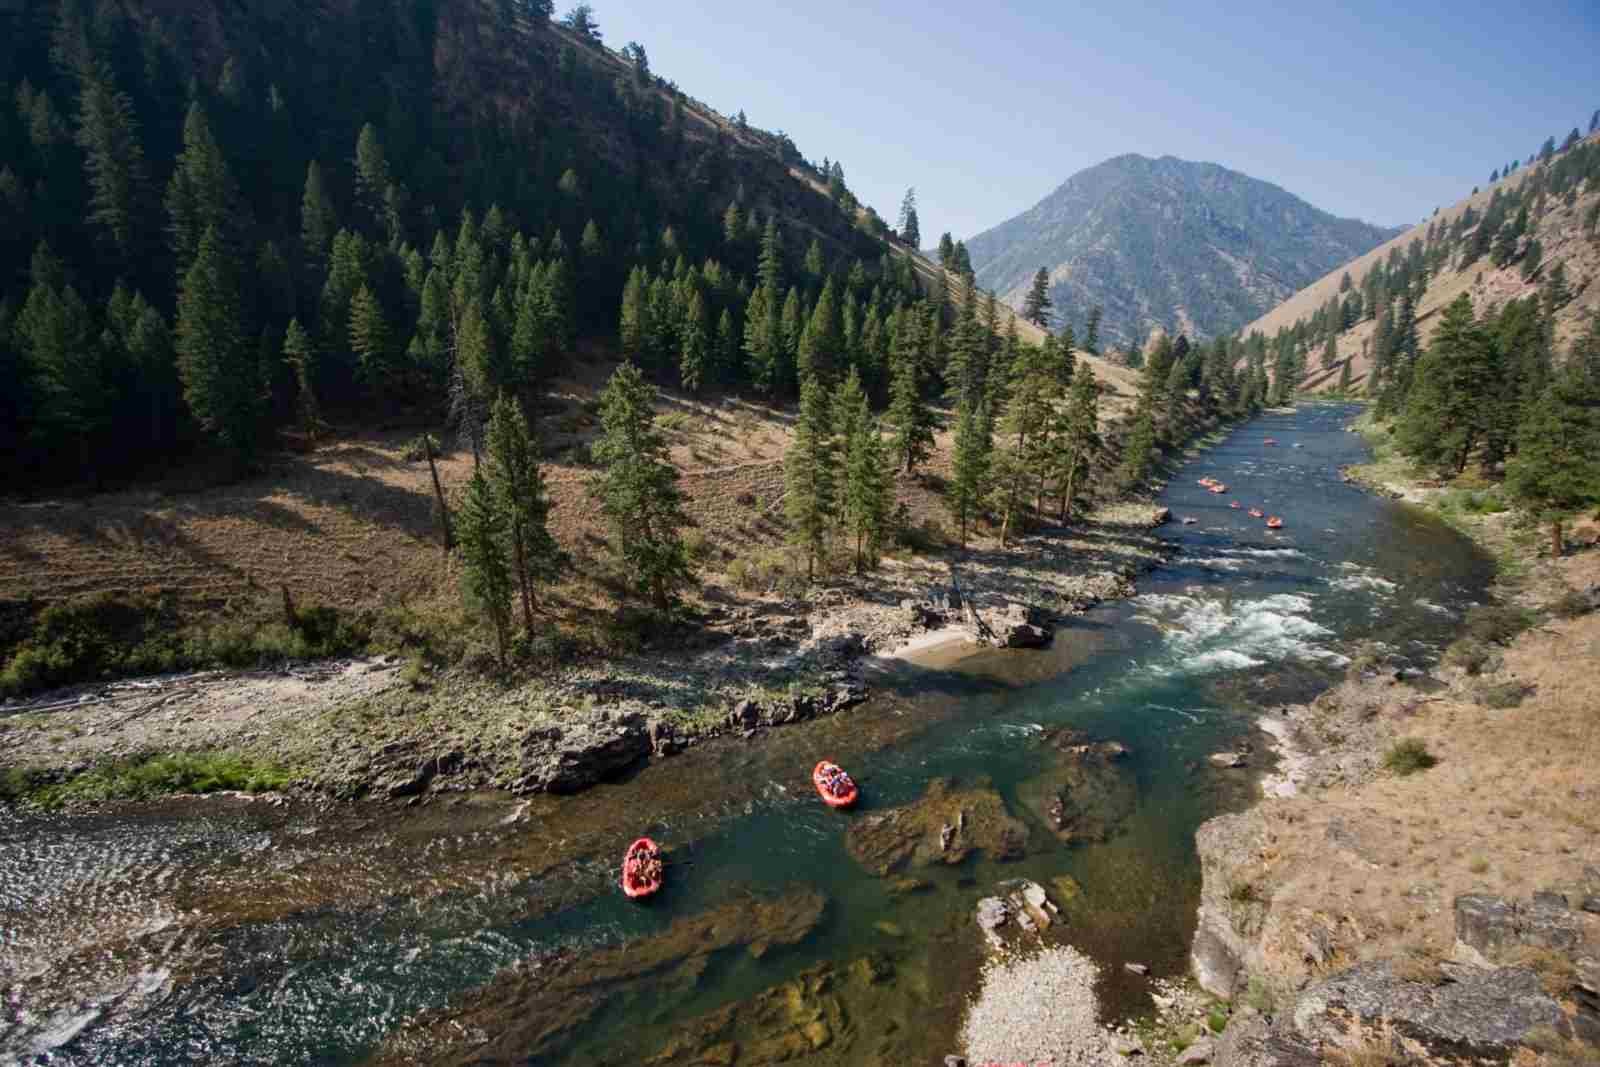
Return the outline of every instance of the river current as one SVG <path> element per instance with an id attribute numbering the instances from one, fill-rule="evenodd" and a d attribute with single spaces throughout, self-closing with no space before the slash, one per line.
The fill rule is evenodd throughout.
<path id="1" fill-rule="evenodd" d="M 1206 817 L 1250 802 L 1252 776 L 1211 766 L 1208 754 L 1262 744 L 1253 722 L 1262 709 L 1305 699 L 1338 678 L 1358 653 L 1424 666 L 1440 653 L 1465 609 L 1485 595 L 1490 563 L 1443 523 L 1340 482 L 1338 468 L 1366 457 L 1348 406 L 1316 405 L 1256 419 L 1178 469 L 1162 501 L 1173 510 L 1171 562 L 1139 580 L 1139 595 L 1066 622 L 1047 651 L 974 651 L 935 665 L 876 667 L 871 701 L 844 715 L 698 748 L 572 798 L 536 798 L 509 824 L 506 798 L 442 799 L 399 821 L 337 807 L 316 815 L 241 801 L 173 801 L 109 815 L 35 817 L 0 811 L 0 1064 L 332 1064 L 413 1059 L 564 1064 L 770 1062 L 786 1025 L 813 1043 L 783 1046 L 788 1063 L 935 1063 L 950 1050 L 983 955 L 972 907 L 1004 879 L 1033 878 L 1063 905 L 1067 940 L 1103 964 L 1102 1009 L 1114 1017 L 1148 1008 L 1147 983 L 1121 966 L 1137 960 L 1158 976 L 1183 973 L 1200 885 L 1192 833 Z M 1011 825 L 1008 849 L 980 848 L 957 863 L 906 861 L 884 876 L 861 859 L 870 819 L 928 798 L 930 789 Z M 1102 828 L 1066 841 L 1039 799 L 1060 784 L 1060 729 L 1126 745 Z M 627 902 L 614 887 L 616 857 L 638 833 L 650 833 L 668 850 L 668 887 L 646 907 Z M 864 800 L 854 814 L 826 811 L 808 785 L 811 764 L 827 755 L 859 778 Z M 1251 505 L 1286 520 L 1281 532 L 1248 515 Z M 1195 484 L 1208 473 L 1229 485 L 1220 497 Z"/>

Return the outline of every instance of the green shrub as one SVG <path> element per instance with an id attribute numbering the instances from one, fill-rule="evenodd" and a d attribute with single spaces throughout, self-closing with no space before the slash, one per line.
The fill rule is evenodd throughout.
<path id="1" fill-rule="evenodd" d="M 206 793 L 227 790 L 256 793 L 282 790 L 294 776 L 285 768 L 259 763 L 237 755 L 210 753 L 180 753 L 119 762 L 98 767 L 59 784 L 35 785 L 25 797 L 42 808 L 55 808 L 70 803 L 95 803 L 143 799 L 180 793 Z"/>
<path id="2" fill-rule="evenodd" d="M 1400 776 L 1406 776 L 1437 765 L 1437 759 L 1428 750 L 1424 742 L 1417 738 L 1406 738 L 1395 743 L 1384 756 L 1383 767 Z"/>
<path id="3" fill-rule="evenodd" d="M 1512 681 L 1504 683 L 1481 685 L 1476 694 L 1478 701 L 1488 707 L 1497 710 L 1505 710 L 1518 707 L 1534 691 L 1534 687 L 1524 683 Z"/>
<path id="4" fill-rule="evenodd" d="M 1229 1015 L 1225 1007 L 1221 1005 L 1214 1005 L 1207 1014 L 1207 1025 L 1212 1033 L 1221 1034 L 1226 1028 L 1229 1021 Z"/>
<path id="5" fill-rule="evenodd" d="M 1508 645 L 1519 635 L 1537 622 L 1537 616 L 1527 609 L 1510 605 L 1485 604 L 1472 607 L 1466 615 L 1465 628 L 1467 636 L 1488 644 Z"/>

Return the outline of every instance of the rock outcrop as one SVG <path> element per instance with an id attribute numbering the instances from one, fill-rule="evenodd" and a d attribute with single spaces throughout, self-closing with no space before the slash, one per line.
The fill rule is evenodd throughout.
<path id="1" fill-rule="evenodd" d="M 618 713 L 603 709 L 575 717 L 560 725 L 531 730 L 522 740 L 522 774 L 512 786 L 512 792 L 574 793 L 625 771 L 648 756 L 652 750 L 652 737 L 644 715 L 639 712 Z"/>

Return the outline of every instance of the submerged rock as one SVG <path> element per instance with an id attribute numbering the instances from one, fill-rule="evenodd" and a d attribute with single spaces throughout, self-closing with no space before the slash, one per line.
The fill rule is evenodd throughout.
<path id="1" fill-rule="evenodd" d="M 1112 836 L 1121 822 L 1135 810 L 1138 801 L 1137 786 L 1131 773 L 1121 765 L 1129 750 L 1117 741 L 1091 741 L 1078 731 L 1066 729 L 1046 734 L 1043 742 L 1059 754 L 1057 766 L 1018 787 L 1019 801 L 1054 832 L 1059 839 L 1068 843 L 1105 841 Z"/>
<path id="2" fill-rule="evenodd" d="M 961 788 L 943 779 L 931 782 L 923 798 L 904 807 L 868 814 L 853 820 L 845 842 L 850 853 L 862 866 L 882 878 L 906 866 L 923 866 L 939 863 L 956 866 L 977 850 L 999 860 L 1021 857 L 1025 851 L 1028 830 L 1007 809 L 998 792 L 986 785 Z"/>

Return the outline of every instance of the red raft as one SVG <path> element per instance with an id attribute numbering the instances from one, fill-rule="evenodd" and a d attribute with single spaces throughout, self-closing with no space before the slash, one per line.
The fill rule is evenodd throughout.
<path id="1" fill-rule="evenodd" d="M 1284 519 L 1274 516 L 1268 518 L 1266 522 L 1267 528 L 1276 530 L 1284 527 Z"/>
<path id="2" fill-rule="evenodd" d="M 857 786 L 847 773 L 831 761 L 823 760 L 816 765 L 813 772 L 813 782 L 824 803 L 833 808 L 848 808 L 858 800 L 859 791 Z"/>
<path id="3" fill-rule="evenodd" d="M 632 899 L 638 899 L 650 896 L 660 890 L 663 880 L 663 871 L 658 845 L 649 837 L 642 837 L 631 844 L 625 854 L 621 875 L 621 886 L 625 895 Z"/>

